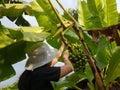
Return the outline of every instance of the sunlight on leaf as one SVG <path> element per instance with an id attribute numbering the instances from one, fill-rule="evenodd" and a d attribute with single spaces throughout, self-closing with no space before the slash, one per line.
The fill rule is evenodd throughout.
<path id="1" fill-rule="evenodd" d="M 32 42 L 38 41 L 42 41 L 51 34 L 47 33 L 49 32 L 42 31 L 45 30 L 41 27 L 21 27 L 21 28 L 23 32 L 21 33 L 23 33 L 23 37 L 25 41 L 34 41 Z"/>
<path id="2" fill-rule="evenodd" d="M 14 41 L 14 40 L 5 35 L 0 35 L 0 48 L 3 48 L 13 43 Z"/>

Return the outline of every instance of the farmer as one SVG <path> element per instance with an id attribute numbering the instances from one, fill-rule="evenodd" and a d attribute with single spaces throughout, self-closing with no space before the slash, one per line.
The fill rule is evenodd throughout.
<path id="1" fill-rule="evenodd" d="M 65 46 L 63 42 L 62 43 L 62 44 L 59 50 L 58 50 L 54 48 L 50 48 L 47 44 L 43 42 L 40 46 L 29 53 L 28 54 L 29 57 L 26 63 L 26 69 L 22 74 L 19 79 L 18 84 L 18 89 L 21 90 L 53 90 L 53 88 L 51 82 L 52 81 L 58 81 L 58 80 L 66 75 L 72 71 L 73 71 L 73 67 L 71 63 L 68 58 L 69 57 L 69 53 L 68 50 L 63 51 Z M 54 66 L 57 62 L 59 58 L 62 54 L 63 61 L 64 61 L 64 65 L 60 67 L 54 67 Z M 63 56 L 62 53 L 63 52 Z"/>

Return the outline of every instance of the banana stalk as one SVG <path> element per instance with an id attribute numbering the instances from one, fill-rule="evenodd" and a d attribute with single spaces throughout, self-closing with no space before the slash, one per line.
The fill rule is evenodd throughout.
<path id="1" fill-rule="evenodd" d="M 56 0 L 57 2 L 68 16 L 70 17 L 73 22 L 74 22 L 73 27 L 75 31 L 82 43 L 86 53 L 89 59 L 89 63 L 92 71 L 94 75 L 97 86 L 99 90 L 105 90 L 105 86 L 104 85 L 103 80 L 100 73 L 99 72 L 96 65 L 94 61 L 95 61 L 92 56 L 88 48 L 86 42 L 85 44 L 84 38 L 82 34 L 83 34 L 83 31 L 81 29 L 83 28 L 79 29 L 77 21 L 66 11 L 68 10 L 65 10 L 63 6 L 62 6 L 58 0 Z"/>

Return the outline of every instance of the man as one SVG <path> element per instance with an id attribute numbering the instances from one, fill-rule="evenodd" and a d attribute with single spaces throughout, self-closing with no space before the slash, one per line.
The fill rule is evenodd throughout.
<path id="1" fill-rule="evenodd" d="M 48 44 L 47 44 L 43 42 L 42 45 L 40 43 L 39 47 L 34 49 L 34 50 L 29 53 L 28 54 L 29 57 L 26 64 L 26 69 L 21 76 L 19 80 L 18 85 L 19 90 L 53 90 L 53 88 L 51 84 L 51 81 L 57 81 L 62 77 L 63 77 L 72 71 L 73 71 L 73 67 L 70 61 L 69 60 L 69 54 L 68 50 L 64 50 L 66 51 L 63 52 L 65 45 L 64 45 L 63 41 L 62 44 L 59 50 L 52 48 L 49 47 Z M 57 62 L 59 58 L 61 56 L 61 54 L 64 62 L 64 65 L 60 67 L 54 67 L 54 66 Z M 62 51 L 63 53 L 63 55 L 62 55 Z"/>

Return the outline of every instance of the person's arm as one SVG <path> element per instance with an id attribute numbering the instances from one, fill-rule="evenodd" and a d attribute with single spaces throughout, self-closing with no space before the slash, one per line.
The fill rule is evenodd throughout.
<path id="1" fill-rule="evenodd" d="M 61 56 L 65 46 L 64 42 L 62 42 L 62 44 L 57 53 L 55 57 L 52 61 L 50 66 L 52 67 L 53 66 L 56 64 L 60 56 Z"/>
<path id="2" fill-rule="evenodd" d="M 60 78 L 63 77 L 69 73 L 73 71 L 73 67 L 71 62 L 69 60 L 69 53 L 67 49 L 65 52 L 64 50 L 63 57 L 63 58 L 65 65 L 60 68 Z"/>

